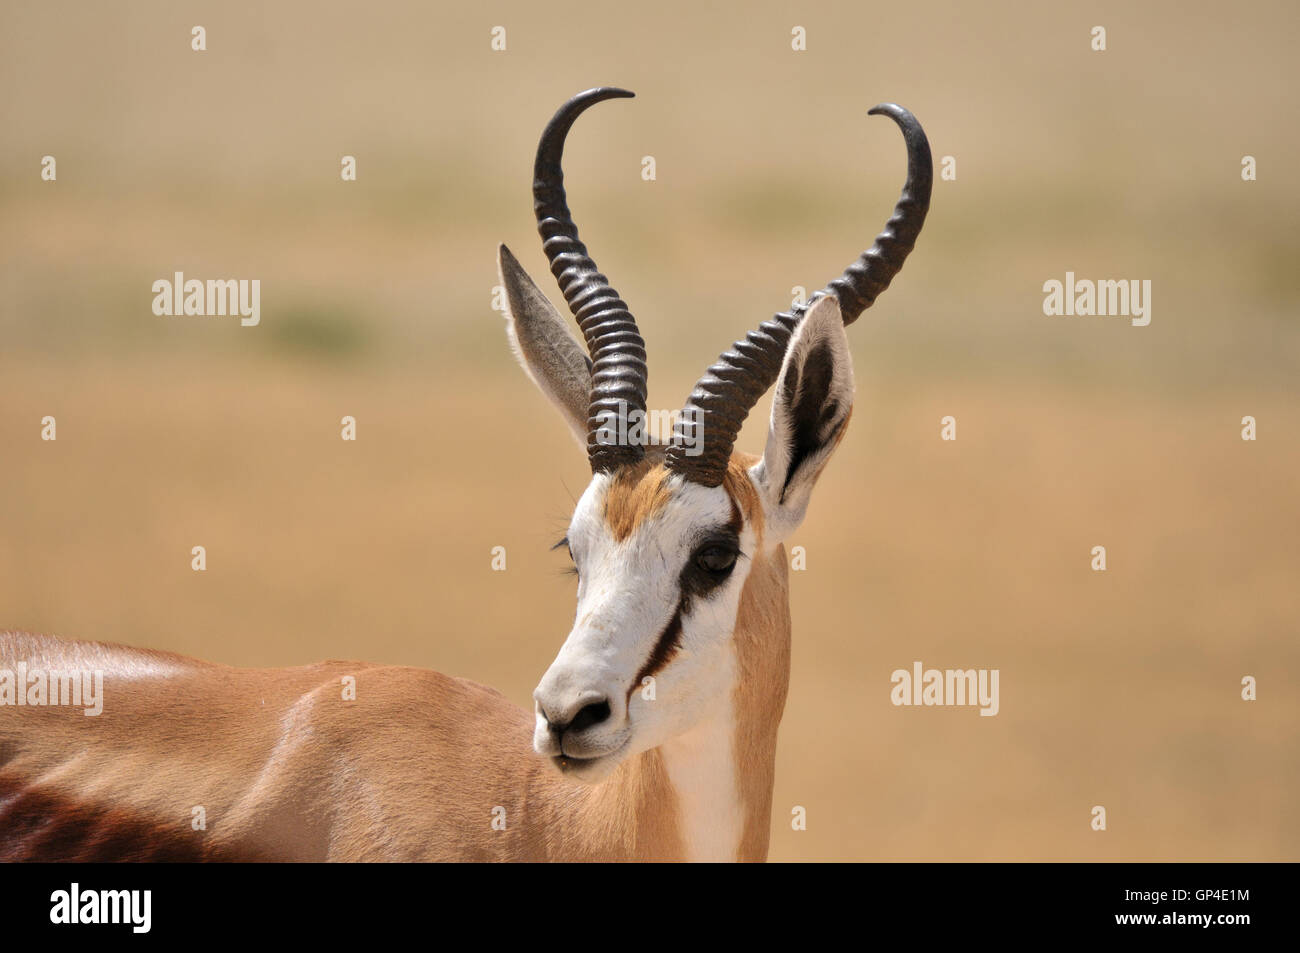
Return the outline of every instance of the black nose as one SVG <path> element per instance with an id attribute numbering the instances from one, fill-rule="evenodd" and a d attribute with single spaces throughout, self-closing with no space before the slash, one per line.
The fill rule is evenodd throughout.
<path id="1" fill-rule="evenodd" d="M 604 721 L 610 716 L 611 710 L 607 698 L 586 705 L 574 715 L 570 722 L 564 723 L 548 722 L 550 730 L 557 735 L 570 731 L 578 732 Z"/>

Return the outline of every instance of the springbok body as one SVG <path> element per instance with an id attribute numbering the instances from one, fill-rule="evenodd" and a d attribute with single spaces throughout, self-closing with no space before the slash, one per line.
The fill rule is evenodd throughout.
<path id="1" fill-rule="evenodd" d="M 852 369 L 844 329 L 888 284 L 913 246 L 928 207 L 931 178 L 929 147 L 916 119 L 898 106 L 876 107 L 901 125 L 909 150 L 908 179 L 893 217 L 870 250 L 808 304 L 774 317 L 722 355 L 699 382 L 664 444 L 638 434 L 646 408 L 646 354 L 634 319 L 580 243 L 565 201 L 559 156 L 575 117 L 597 101 L 631 94 L 605 87 L 581 94 L 562 107 L 542 134 L 533 193 L 544 250 L 591 354 L 584 354 L 558 314 L 503 245 L 498 259 L 509 304 L 508 335 L 524 367 L 587 450 L 593 475 L 573 514 L 566 540 L 579 577 L 575 625 L 524 712 L 492 689 L 429 671 L 336 660 L 295 669 L 239 670 L 158 652 L 10 633 L 0 633 L 0 859 L 431 860 L 763 860 L 767 854 L 777 732 L 789 682 L 790 626 L 784 540 L 802 521 L 814 483 L 846 429 L 852 403 Z M 102 712 L 93 716 L 35 693 L 50 673 L 103 672 Z M 776 383 L 766 450 L 760 459 L 733 452 L 747 411 Z"/>

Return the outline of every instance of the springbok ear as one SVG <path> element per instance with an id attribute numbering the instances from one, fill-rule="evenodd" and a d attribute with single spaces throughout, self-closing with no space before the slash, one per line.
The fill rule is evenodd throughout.
<path id="1" fill-rule="evenodd" d="M 559 410 L 569 428 L 585 450 L 588 440 L 588 418 L 591 390 L 591 363 L 582 346 L 569 332 L 568 325 L 503 243 L 498 251 L 498 265 L 501 282 L 506 292 L 508 338 L 519 363 L 542 392 Z"/>
<path id="2" fill-rule="evenodd" d="M 788 346 L 773 401 L 769 433 L 763 459 L 749 471 L 763 498 L 769 541 L 781 541 L 802 522 L 814 484 L 846 430 L 854 395 L 852 362 L 838 301 L 831 295 L 817 300 L 798 326 Z"/>

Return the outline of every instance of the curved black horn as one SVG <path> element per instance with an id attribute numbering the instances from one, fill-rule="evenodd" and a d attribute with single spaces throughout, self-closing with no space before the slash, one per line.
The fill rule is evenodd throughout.
<path id="1" fill-rule="evenodd" d="M 777 379 L 790 338 L 802 317 L 816 299 L 830 293 L 837 296 L 845 325 L 852 323 L 888 286 L 912 250 L 928 212 L 932 183 L 932 160 L 928 141 L 919 122 L 906 108 L 888 102 L 872 108 L 868 115 L 887 114 L 902 129 L 908 153 L 908 174 L 893 214 L 871 247 L 823 290 L 785 313 L 779 313 L 724 352 L 697 383 L 677 423 L 673 441 L 666 452 L 666 466 L 692 482 L 708 486 L 720 485 L 742 424 L 751 409 Z M 687 448 L 700 448 L 698 455 L 687 455 Z"/>
<path id="2" fill-rule="evenodd" d="M 588 454 L 593 473 L 608 471 L 643 457 L 644 445 L 625 440 L 628 413 L 635 411 L 645 414 L 647 393 L 647 369 L 645 345 L 630 310 L 597 267 L 580 239 L 567 204 L 561 162 L 565 138 L 577 117 L 590 106 L 607 99 L 633 97 L 633 92 L 611 87 L 599 87 L 577 94 L 559 109 L 543 131 L 536 155 L 533 189 L 535 212 L 545 253 L 565 299 L 584 336 L 593 363 L 588 425 Z"/>

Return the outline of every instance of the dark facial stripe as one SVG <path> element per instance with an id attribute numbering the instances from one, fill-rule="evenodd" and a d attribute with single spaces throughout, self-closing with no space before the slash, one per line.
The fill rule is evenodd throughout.
<path id="1" fill-rule="evenodd" d="M 660 634 L 647 661 L 635 677 L 627 695 L 629 703 L 632 693 L 641 686 L 643 678 L 654 675 L 664 667 L 680 648 L 682 632 L 682 619 L 685 597 L 680 601 L 668 623 Z"/>
<path id="2" fill-rule="evenodd" d="M 634 679 L 627 693 L 629 703 L 633 692 L 640 687 L 644 678 L 655 675 L 666 666 L 681 647 L 683 616 L 689 612 L 693 597 L 705 594 L 692 575 L 692 566 L 689 561 L 682 571 L 679 583 L 679 601 L 670 620 L 658 637 L 649 657 Z M 734 498 L 729 498 L 731 513 L 725 530 L 737 540 L 744 525 L 743 513 Z"/>
<path id="3" fill-rule="evenodd" d="M 646 663 L 637 674 L 627 693 L 629 703 L 633 692 L 640 687 L 644 678 L 656 674 L 664 668 L 681 647 L 683 616 L 689 612 L 693 597 L 703 594 L 692 574 L 692 566 L 689 562 L 683 569 L 679 585 L 680 597 L 672 617 L 659 636 Z M 725 529 L 737 539 L 744 524 L 742 512 L 735 500 L 731 499 L 731 518 Z"/>

